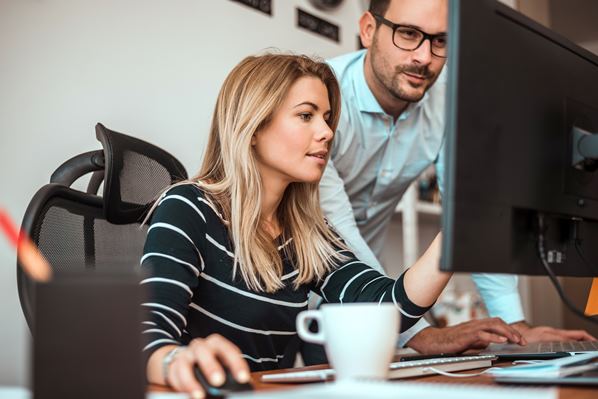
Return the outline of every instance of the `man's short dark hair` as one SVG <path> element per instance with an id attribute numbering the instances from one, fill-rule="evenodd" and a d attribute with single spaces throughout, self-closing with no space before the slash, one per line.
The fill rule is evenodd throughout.
<path id="1" fill-rule="evenodd" d="M 384 16 L 390 4 L 390 0 L 371 0 L 370 2 L 369 11 L 374 14 L 381 15 L 379 16 Z"/>

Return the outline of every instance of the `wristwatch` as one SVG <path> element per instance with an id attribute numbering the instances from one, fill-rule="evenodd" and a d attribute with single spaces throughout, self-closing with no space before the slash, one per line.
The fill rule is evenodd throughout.
<path id="1" fill-rule="evenodd" d="M 186 348 L 185 346 L 179 346 L 175 348 L 174 348 L 168 352 L 167 353 L 164 357 L 162 361 L 163 378 L 166 385 L 169 385 L 168 378 L 168 372 L 170 364 L 174 359 L 177 353 Z"/>

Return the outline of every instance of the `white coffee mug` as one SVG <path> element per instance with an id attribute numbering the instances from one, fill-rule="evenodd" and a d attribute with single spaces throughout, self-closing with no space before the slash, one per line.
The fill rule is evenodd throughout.
<path id="1" fill-rule="evenodd" d="M 349 304 L 324 304 L 320 310 L 309 310 L 301 312 L 297 317 L 296 324 L 299 337 L 305 341 L 324 345 L 329 361 L 336 372 L 336 380 L 357 379 L 386 379 L 389 369 L 389 365 L 393 356 L 400 324 L 399 313 L 394 304 L 362 303 L 353 303 Z M 318 323 L 318 333 L 313 333 L 307 328 L 313 319 Z"/>

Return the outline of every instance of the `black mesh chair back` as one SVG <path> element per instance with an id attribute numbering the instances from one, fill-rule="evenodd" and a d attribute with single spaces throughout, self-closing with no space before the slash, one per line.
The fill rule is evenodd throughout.
<path id="1" fill-rule="evenodd" d="M 74 157 L 62 164 L 51 176 L 50 183 L 44 186 L 34 195 L 25 213 L 22 224 L 22 230 L 29 235 L 49 262 L 55 272 L 74 272 L 89 269 L 113 269 L 123 267 L 135 267 L 141 258 L 147 227 L 140 226 L 148 209 L 157 197 L 168 185 L 187 178 L 187 174 L 181 163 L 166 151 L 144 141 L 108 129 L 97 123 L 96 135 L 104 150 L 87 152 Z M 20 302 L 29 327 L 33 332 L 33 296 L 35 292 L 35 284 L 17 264 L 17 276 Z M 71 187 L 76 180 L 91 173 L 86 192 Z"/>

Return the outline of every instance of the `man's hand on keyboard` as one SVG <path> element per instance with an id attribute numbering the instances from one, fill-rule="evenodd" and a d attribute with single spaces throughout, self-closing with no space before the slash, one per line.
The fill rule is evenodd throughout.
<path id="1" fill-rule="evenodd" d="M 529 325 L 524 321 L 514 323 L 510 325 L 517 330 L 530 343 L 540 342 L 571 341 L 595 341 L 597 339 L 584 330 L 571 330 L 559 329 L 546 326 L 539 326 L 533 327 Z"/>
<path id="2" fill-rule="evenodd" d="M 505 343 L 509 342 L 523 345 L 528 344 L 526 340 L 516 329 L 509 325 L 499 318 L 489 318 L 480 320 L 473 320 L 448 327 L 440 328 L 429 327 L 424 329 L 414 336 L 411 340 L 407 342 L 407 346 L 423 354 L 432 353 L 459 353 L 471 349 L 484 349 L 491 343 Z"/>

